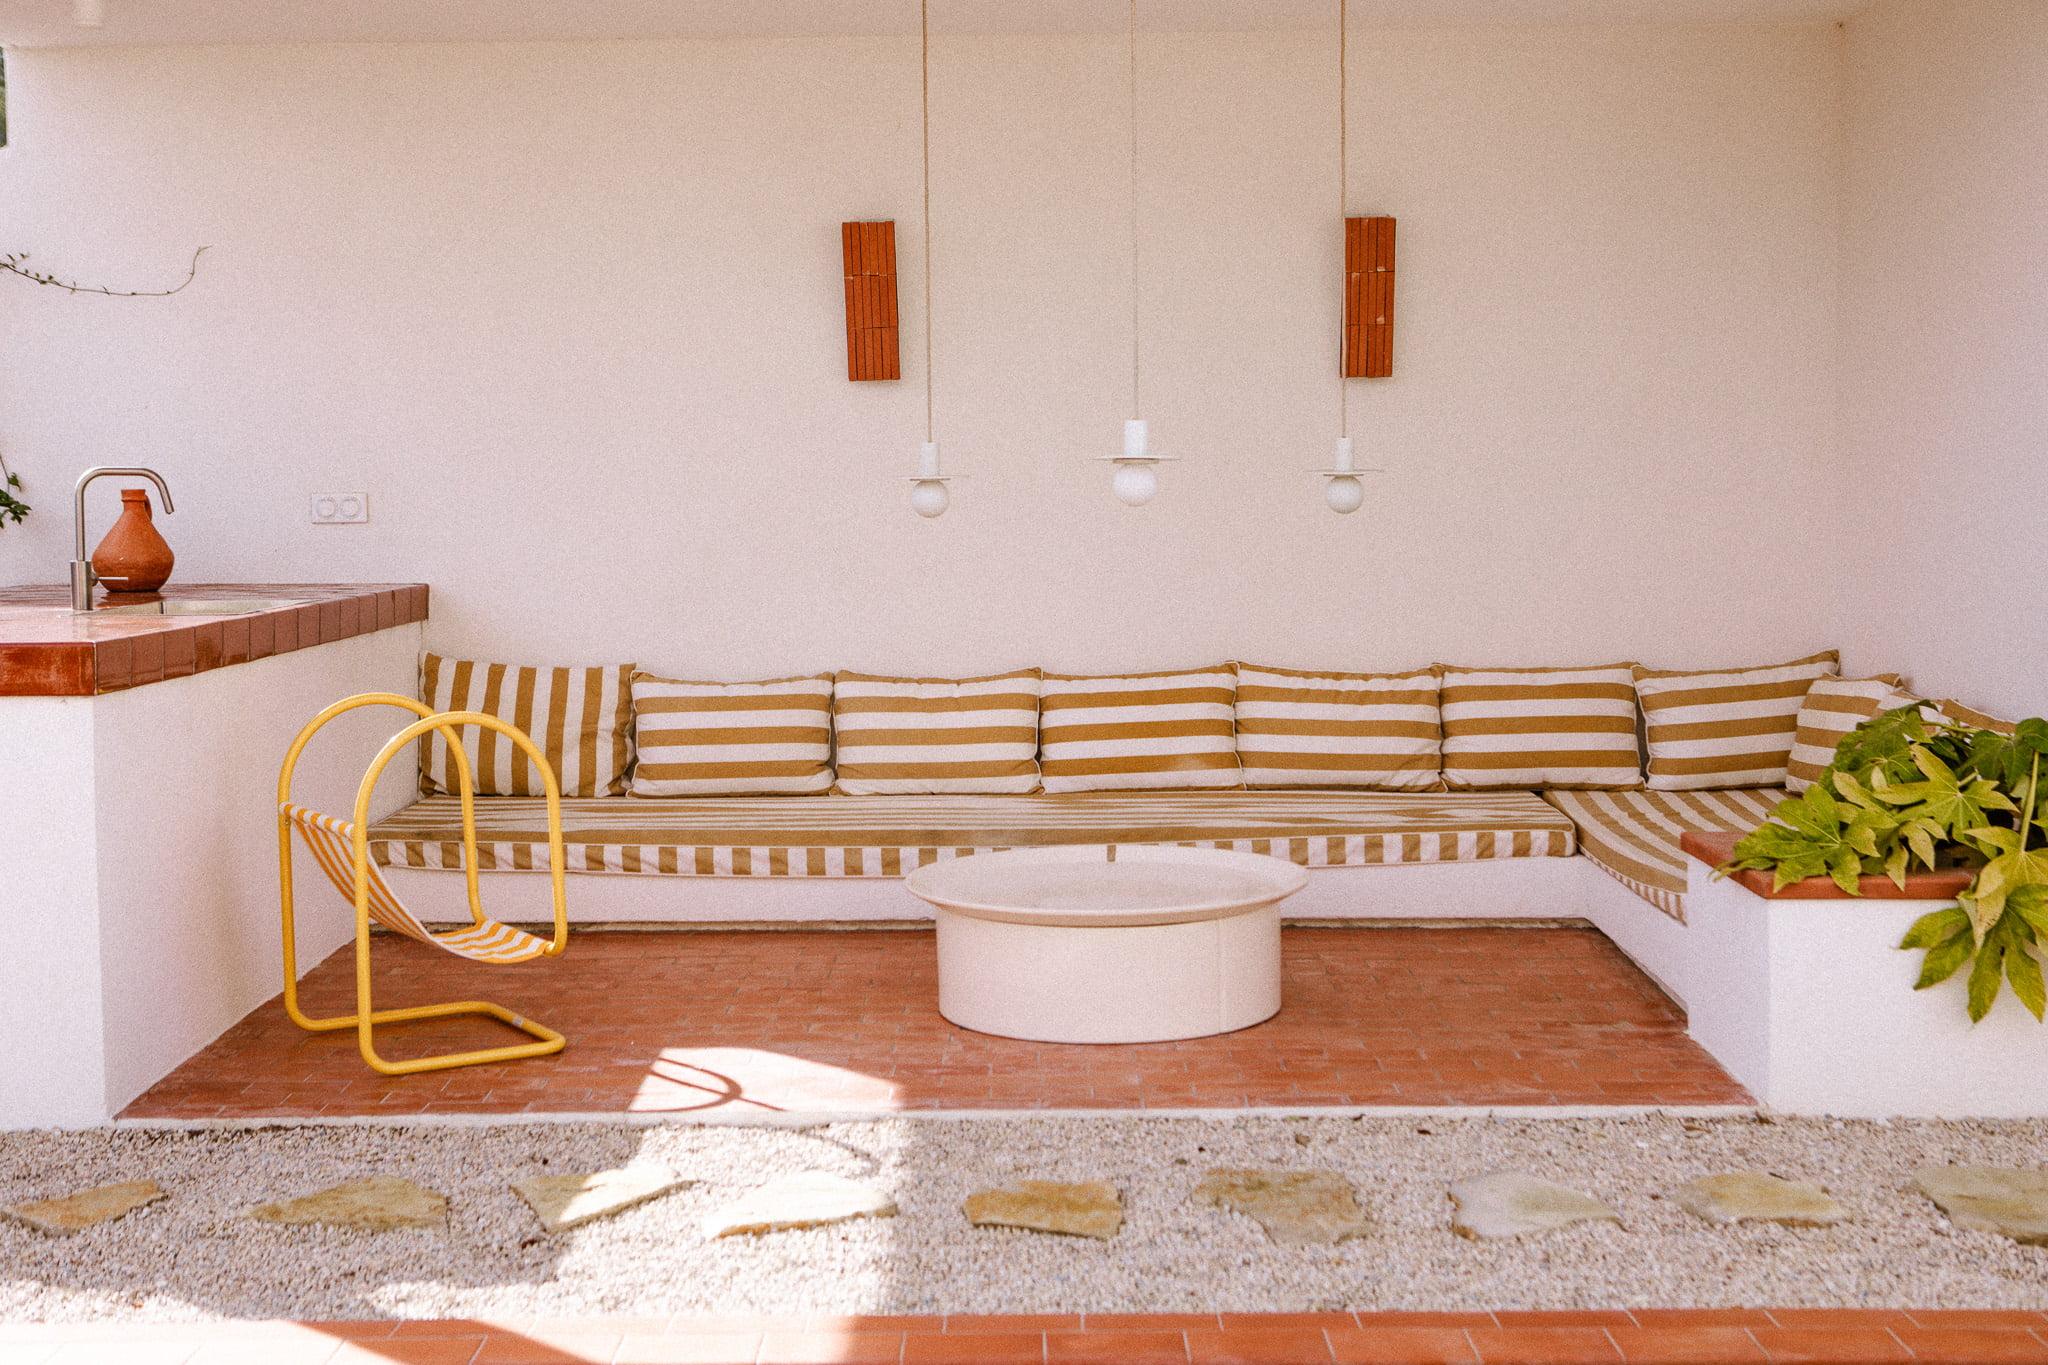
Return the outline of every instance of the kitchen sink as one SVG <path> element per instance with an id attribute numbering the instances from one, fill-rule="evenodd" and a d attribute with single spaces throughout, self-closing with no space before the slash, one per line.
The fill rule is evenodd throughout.
<path id="1" fill-rule="evenodd" d="M 302 605 L 299 601 L 288 599 L 250 599 L 191 600 L 171 600 L 102 606 L 95 609 L 92 615 L 161 616 L 228 616 L 254 613 Z"/>

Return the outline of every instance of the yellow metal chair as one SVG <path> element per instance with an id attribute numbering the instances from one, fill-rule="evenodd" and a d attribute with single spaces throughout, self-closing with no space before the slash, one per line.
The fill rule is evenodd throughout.
<path id="1" fill-rule="evenodd" d="M 343 699 L 321 711 L 298 735 L 285 757 L 277 787 L 285 1009 L 296 1025 L 313 1032 L 355 1028 L 361 1053 L 368 1066 L 383 1074 L 398 1075 L 546 1055 L 561 1051 L 567 1042 L 560 1033 L 491 1002 L 474 1000 L 382 1010 L 372 1007 L 371 923 L 477 962 L 513 963 L 562 954 L 567 942 L 559 784 L 550 764 L 526 734 L 493 716 L 475 712 L 435 712 L 418 701 L 397 694 L 369 693 Z M 434 730 L 447 741 L 457 770 L 462 819 L 463 866 L 472 925 L 436 934 L 401 902 L 369 858 L 367 832 L 372 794 L 389 761 Z M 473 779 L 458 730 L 473 724 L 505 735 L 541 773 L 545 788 L 554 926 L 552 941 L 494 921 L 484 914 L 479 898 Z M 307 1016 L 298 1006 L 292 837 L 295 829 L 330 882 L 355 908 L 357 1011 L 350 1015 L 319 1018 Z M 420 717 L 385 744 L 360 782 L 351 821 L 338 820 L 291 802 L 291 782 L 298 758 L 315 733 L 336 716 L 373 704 L 400 707 Z M 375 1025 L 462 1015 L 486 1015 L 530 1036 L 533 1042 L 391 1062 L 376 1053 Z"/>

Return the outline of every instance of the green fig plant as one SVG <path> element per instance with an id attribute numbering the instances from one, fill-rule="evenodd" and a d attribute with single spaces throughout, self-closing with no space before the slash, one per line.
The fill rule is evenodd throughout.
<path id="1" fill-rule="evenodd" d="M 1881 874 L 1903 889 L 1910 868 L 1973 870 L 1975 876 L 1955 904 L 1915 921 L 1898 947 L 1924 952 L 1916 990 L 1936 986 L 1968 967 L 1966 1007 L 1972 1022 L 1983 1019 L 2005 985 L 2038 1020 L 2048 1006 L 2041 959 L 2048 943 L 2048 813 L 2043 801 L 2044 757 L 2048 757 L 2048 719 L 2023 720 L 2010 734 L 1951 722 L 1914 704 L 1881 713 L 1844 739 L 1824 776 L 1807 790 L 1776 805 L 1769 820 L 1741 840 L 1718 873 L 1752 869 L 1773 871 L 1776 888 L 1811 876 L 1828 875 L 1848 896 L 1860 895 L 1860 877 Z"/>

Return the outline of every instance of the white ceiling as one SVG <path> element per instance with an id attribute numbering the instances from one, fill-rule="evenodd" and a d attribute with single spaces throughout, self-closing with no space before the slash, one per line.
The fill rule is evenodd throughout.
<path id="1" fill-rule="evenodd" d="M 918 0 L 103 0 L 105 25 L 94 30 L 74 23 L 74 0 L 0 0 L 0 46 L 361 41 L 526 40 L 535 39 L 903 34 L 917 30 Z M 1415 24 L 1510 23 L 1571 24 L 1798 23 L 1843 18 L 1864 8 L 1871 0 L 1347 0 L 1354 22 Z M 1120 30 L 1127 14 L 1125 0 L 930 0 L 934 30 L 945 32 L 1084 32 Z M 1338 0 L 1140 0 L 1141 25 L 1151 29 L 1236 30 L 1333 26 Z"/>

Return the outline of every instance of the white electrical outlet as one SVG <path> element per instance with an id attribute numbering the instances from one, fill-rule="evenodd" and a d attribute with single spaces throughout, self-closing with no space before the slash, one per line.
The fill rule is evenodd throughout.
<path id="1" fill-rule="evenodd" d="M 368 522 L 367 494 L 359 492 L 313 494 L 311 499 L 310 518 L 314 524 L 355 524 Z"/>

